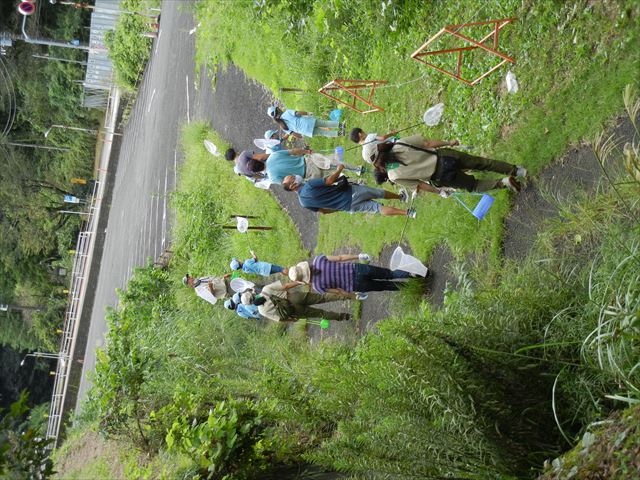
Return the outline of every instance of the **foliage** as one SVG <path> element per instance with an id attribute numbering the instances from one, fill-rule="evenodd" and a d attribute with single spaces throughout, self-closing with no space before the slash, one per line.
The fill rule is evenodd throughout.
<path id="1" fill-rule="evenodd" d="M 432 138 L 459 139 L 464 144 L 475 146 L 473 152 L 525 166 L 534 174 L 564 151 L 567 146 L 595 132 L 622 108 L 619 93 L 626 84 L 636 82 L 639 57 L 637 50 L 639 12 L 636 3 L 629 0 L 611 3 L 583 1 L 560 3 L 551 0 L 486 2 L 482 1 L 438 3 L 413 0 L 401 2 L 364 0 L 359 2 L 270 0 L 259 2 L 213 0 L 197 4 L 197 61 L 211 70 L 233 61 L 251 77 L 263 83 L 277 95 L 281 87 L 296 87 L 305 90 L 303 94 L 284 93 L 279 98 L 290 108 L 326 114 L 334 105 L 314 92 L 332 78 L 386 79 L 390 86 L 376 90 L 375 100 L 385 111 L 363 116 L 345 109 L 346 124 L 361 127 L 366 131 L 382 133 L 419 123 L 425 109 L 440 101 L 446 104 L 442 125 L 434 128 L 419 127 L 405 134 L 421 133 Z M 483 80 L 478 86 L 471 88 L 409 58 L 416 48 L 445 25 L 517 16 L 516 22 L 502 29 L 499 47 L 518 62 L 510 67 L 520 80 L 520 91 L 515 95 L 508 94 L 504 85 L 505 66 Z M 459 258 L 468 253 L 488 253 L 497 262 L 503 219 L 509 208 L 509 196 L 502 193 L 481 225 L 454 201 L 425 196 L 416 202 L 420 219 L 428 228 L 408 227 L 407 240 L 420 258 L 427 258 L 434 246 L 444 241 Z M 347 244 L 376 254 L 389 240 L 389 232 L 401 232 L 403 219 L 383 218 L 369 223 L 365 217 L 335 216 L 321 218 L 319 251 L 329 251 Z M 487 67 L 491 57 L 487 55 L 465 60 L 464 69 Z M 310 145 L 317 149 L 333 147 L 335 140 L 313 138 Z M 345 162 L 361 163 L 360 148 L 346 153 Z M 471 28 L 468 32 L 481 39 L 487 26 Z M 447 59 L 450 70 L 456 69 L 455 56 Z M 450 45 L 440 42 L 433 46 L 443 49 Z"/>
<path id="2" fill-rule="evenodd" d="M 28 396 L 24 391 L 18 400 L 11 405 L 9 411 L 5 413 L 0 421 L 0 472 L 2 478 L 19 480 L 23 478 L 38 479 L 46 479 L 51 477 L 54 472 L 52 462 L 49 458 L 48 446 L 52 440 L 44 439 L 38 425 L 25 420 L 29 408 L 26 403 Z"/>
<path id="3" fill-rule="evenodd" d="M 640 407 L 635 406 L 614 414 L 599 425 L 595 426 L 584 433 L 580 441 L 571 451 L 551 462 L 546 462 L 544 474 L 540 476 L 538 480 L 558 480 L 566 478 L 607 478 L 612 480 L 633 478 L 640 469 L 640 457 L 637 453 L 640 448 L 640 432 L 638 432 Z"/>
<path id="4" fill-rule="evenodd" d="M 113 63 L 116 81 L 118 85 L 128 91 L 132 92 L 136 90 L 142 73 L 151 55 L 152 39 L 143 35 L 153 30 L 151 24 L 156 20 L 149 17 L 133 14 L 124 14 L 119 17 L 115 30 L 107 32 L 105 36 L 105 42 L 109 50 L 109 54 Z M 150 8 L 159 6 L 159 0 L 123 0 L 120 5 L 120 9 L 125 11 L 144 12 Z"/>
<path id="5" fill-rule="evenodd" d="M 254 478 L 256 469 L 267 465 L 268 459 L 263 442 L 265 424 L 252 403 L 229 400 L 220 402 L 206 412 L 202 410 L 202 405 L 193 396 L 158 412 L 158 415 L 167 415 L 174 420 L 166 435 L 166 442 L 169 451 L 176 450 L 188 454 L 199 467 L 201 477 L 206 478 L 218 478 L 231 479 Z"/>

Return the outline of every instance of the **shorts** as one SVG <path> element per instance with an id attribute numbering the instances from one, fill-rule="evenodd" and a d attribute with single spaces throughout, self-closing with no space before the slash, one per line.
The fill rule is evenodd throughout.
<path id="1" fill-rule="evenodd" d="M 278 273 L 280 273 L 283 271 L 283 267 L 281 266 L 272 264 L 270 268 L 270 275 Z"/>
<path id="2" fill-rule="evenodd" d="M 383 198 L 385 193 L 383 189 L 375 188 L 362 185 L 352 185 L 352 199 L 350 213 L 380 213 L 381 208 L 381 204 L 373 200 Z"/>

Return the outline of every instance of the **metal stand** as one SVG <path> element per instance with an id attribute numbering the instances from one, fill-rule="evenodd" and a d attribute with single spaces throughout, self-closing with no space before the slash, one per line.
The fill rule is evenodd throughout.
<path id="1" fill-rule="evenodd" d="M 376 105 L 372 102 L 376 87 L 389 83 L 385 80 L 358 80 L 336 79 L 331 81 L 318 90 L 319 93 L 355 111 L 364 114 L 385 110 L 383 108 Z M 352 99 L 348 102 L 334 95 L 341 91 L 346 92 Z M 369 109 L 360 108 L 356 105 L 358 101 L 364 103 Z M 366 98 L 359 93 L 366 93 L 367 89 L 369 92 Z"/>

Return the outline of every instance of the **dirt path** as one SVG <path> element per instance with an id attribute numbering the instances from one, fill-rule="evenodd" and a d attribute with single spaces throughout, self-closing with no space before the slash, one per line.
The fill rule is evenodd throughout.
<path id="1" fill-rule="evenodd" d="M 545 222 L 559 215 L 558 203 L 571 199 L 577 192 L 594 191 L 604 179 L 602 170 L 589 145 L 581 145 L 567 151 L 563 157 L 549 166 L 534 179 L 530 179 L 521 193 L 515 197 L 511 214 L 507 217 L 504 245 L 505 256 L 512 259 L 523 258 L 531 249 L 540 230 Z M 213 127 L 225 137 L 237 150 L 248 149 L 255 150 L 252 140 L 274 125 L 266 114 L 266 110 L 273 100 L 273 96 L 261 85 L 246 78 L 240 69 L 231 66 L 225 71 L 219 71 L 213 99 L 214 109 L 210 115 Z M 316 327 L 310 327 L 312 341 L 327 337 L 350 338 L 373 328 L 378 321 L 390 316 L 390 307 L 393 303 L 393 293 L 372 293 L 362 305 L 361 320 L 358 325 L 334 322 L 329 331 L 321 331 Z M 286 212 L 290 215 L 300 234 L 303 244 L 312 254 L 317 243 L 318 227 L 317 215 L 301 208 L 295 195 L 285 192 L 281 187 L 273 186 L 271 192 Z M 432 273 L 432 277 L 427 284 L 429 298 L 434 308 L 442 305 L 446 283 L 456 283 L 451 268 L 453 257 L 446 245 L 440 245 L 427 263 Z M 620 146 L 633 138 L 634 131 L 630 121 L 625 117 L 616 121 L 609 134 L 613 134 Z M 385 247 L 379 258 L 373 258 L 372 264 L 387 265 L 395 244 Z M 358 253 L 352 248 L 346 247 L 331 253 Z M 344 303 L 334 308 L 349 309 L 348 303 Z"/>

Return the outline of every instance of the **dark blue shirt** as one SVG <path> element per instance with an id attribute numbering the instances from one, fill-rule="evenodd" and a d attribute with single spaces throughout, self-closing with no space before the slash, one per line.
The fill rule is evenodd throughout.
<path id="1" fill-rule="evenodd" d="M 298 191 L 299 201 L 303 207 L 316 212 L 321 208 L 325 209 L 336 210 L 349 211 L 351 207 L 352 191 L 351 185 L 344 189 L 340 189 L 333 185 L 325 186 L 325 179 L 320 178 L 307 181 Z"/>

